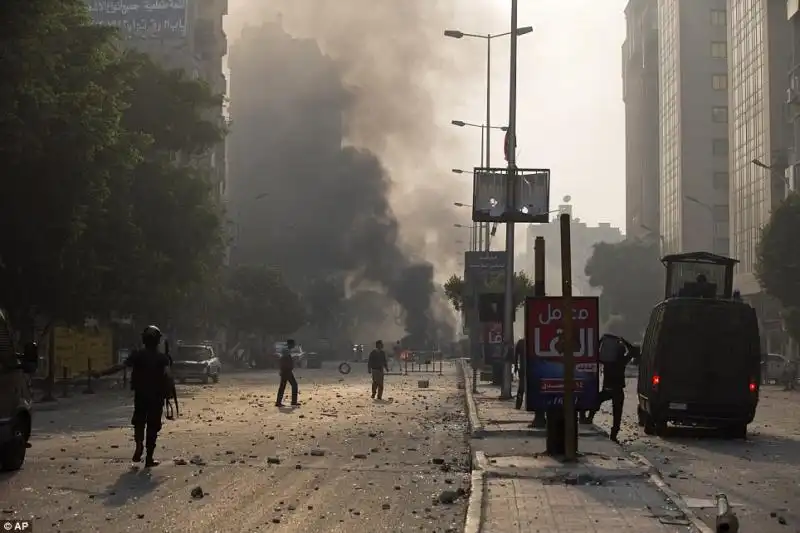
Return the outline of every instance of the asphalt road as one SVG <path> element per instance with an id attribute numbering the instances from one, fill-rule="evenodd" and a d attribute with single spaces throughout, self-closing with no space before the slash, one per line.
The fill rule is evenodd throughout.
<path id="1" fill-rule="evenodd" d="M 751 426 L 747 441 L 721 439 L 715 431 L 671 427 L 664 438 L 645 436 L 636 423 L 635 380 L 629 380 L 623 425 L 620 436 L 627 450 L 641 453 L 663 473 L 665 479 L 695 510 L 701 518 L 713 528 L 715 509 L 704 507 L 713 502 L 714 496 L 721 491 L 728 496 L 740 520 L 741 532 L 775 533 L 800 532 L 800 392 L 785 392 L 774 386 L 766 386 L 762 389 L 755 421 Z M 609 402 L 595 421 L 608 430 L 611 420 Z"/>
<path id="2" fill-rule="evenodd" d="M 260 531 L 288 532 L 444 532 L 462 529 L 469 485 L 469 459 L 462 393 L 458 388 L 455 366 L 445 364 L 444 375 L 387 376 L 384 402 L 371 401 L 366 367 L 353 364 L 353 372 L 343 377 L 332 368 L 297 371 L 302 407 L 275 409 L 276 376 L 273 372 L 249 372 L 224 376 L 218 385 L 181 386 L 182 416 L 178 421 L 166 422 L 156 455 L 163 463 L 151 470 L 131 467 L 130 396 L 121 391 L 76 398 L 55 410 L 36 412 L 32 444 L 25 467 L 17 474 L 0 476 L 0 507 L 3 519 L 33 517 L 36 532 L 209 532 L 232 533 Z M 430 388 L 418 389 L 417 379 L 430 379 Z"/>

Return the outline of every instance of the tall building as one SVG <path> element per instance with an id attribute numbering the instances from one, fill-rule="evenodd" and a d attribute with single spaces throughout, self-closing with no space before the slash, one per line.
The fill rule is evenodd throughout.
<path id="1" fill-rule="evenodd" d="M 644 237 L 648 232 L 660 236 L 659 198 L 659 129 L 658 116 L 659 112 L 658 43 L 658 0 L 629 0 L 625 12 L 627 26 L 626 39 L 622 46 L 623 98 L 625 106 L 626 138 L 626 230 L 628 235 Z"/>
<path id="2" fill-rule="evenodd" d="M 147 54 L 165 67 L 184 69 L 192 78 L 206 81 L 213 91 L 222 94 L 226 93 L 226 82 L 222 68 L 223 57 L 227 54 L 227 38 L 223 30 L 223 19 L 228 10 L 228 0 L 172 0 L 165 2 L 154 2 L 150 0 L 86 0 L 90 14 L 96 24 L 113 26 L 119 29 L 125 45 Z M 226 180 L 226 143 L 222 143 L 211 152 L 193 160 L 197 165 L 208 165 L 220 196 L 224 195 Z M 222 107 L 213 112 L 212 120 L 225 121 Z"/>
<path id="3" fill-rule="evenodd" d="M 800 0 L 786 0 L 787 13 L 790 29 L 790 47 L 791 52 L 790 67 L 786 100 L 788 116 L 791 126 L 792 135 L 789 165 L 787 176 L 790 188 L 794 190 L 800 190 Z"/>
<path id="4" fill-rule="evenodd" d="M 729 152 L 728 129 L 728 60 L 726 0 L 658 0 L 659 48 L 659 100 L 660 228 L 664 248 L 670 252 L 709 251 L 726 255 L 729 251 L 728 162 Z"/>
<path id="5" fill-rule="evenodd" d="M 763 294 L 755 275 L 758 245 L 762 228 L 769 220 L 771 212 L 785 199 L 789 148 L 791 144 L 791 131 L 787 111 L 787 74 L 791 67 L 791 27 L 787 20 L 787 0 L 728 0 L 729 84 L 730 191 L 731 255 L 740 261 L 736 269 L 735 285 L 757 310 L 767 345 L 773 348 L 783 337 L 778 305 Z"/>

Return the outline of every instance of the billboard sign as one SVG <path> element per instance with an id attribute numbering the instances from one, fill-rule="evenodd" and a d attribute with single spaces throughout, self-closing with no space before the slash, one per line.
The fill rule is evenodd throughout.
<path id="1" fill-rule="evenodd" d="M 481 324 L 479 313 L 480 295 L 502 290 L 505 279 L 505 272 L 507 255 L 505 251 L 473 251 L 465 252 L 464 259 L 465 270 L 464 285 L 466 294 L 464 295 L 465 311 L 469 327 L 472 359 L 475 366 L 482 364 L 487 360 L 486 353 L 493 353 L 493 349 L 486 342 L 486 333 Z"/>
<path id="2" fill-rule="evenodd" d="M 564 381 L 563 338 L 563 321 L 564 305 L 562 297 L 528 297 L 525 306 L 525 328 L 527 375 L 526 394 L 528 411 L 563 406 Z M 571 309 L 573 320 L 573 351 L 575 366 L 575 384 L 574 388 L 576 408 L 580 410 L 593 410 L 599 408 L 599 297 L 573 297 Z"/>
<path id="3" fill-rule="evenodd" d="M 123 37 L 130 37 L 154 39 L 173 39 L 186 37 L 187 10 L 188 0 L 88 0 L 89 12 L 94 22 L 99 25 L 113 26 L 119 29 Z"/>
<path id="4" fill-rule="evenodd" d="M 503 362 L 503 328 L 501 322 L 486 322 L 482 324 L 483 328 L 482 348 L 483 356 L 483 364 L 490 365 Z"/>
<path id="5" fill-rule="evenodd" d="M 514 206 L 507 210 L 507 190 L 509 179 L 509 169 L 475 168 L 473 190 L 473 222 L 490 222 L 547 223 L 549 215 L 550 169 L 515 169 L 515 183 Z"/>

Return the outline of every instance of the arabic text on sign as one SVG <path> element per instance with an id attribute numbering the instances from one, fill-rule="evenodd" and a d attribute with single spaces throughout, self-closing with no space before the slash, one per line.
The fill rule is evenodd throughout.
<path id="1" fill-rule="evenodd" d="M 185 12 L 187 5 L 186 0 L 94 0 L 89 7 L 90 13 L 118 14 L 124 16 L 133 13 L 140 13 L 149 14 L 171 10 L 179 10 Z"/>
<path id="2" fill-rule="evenodd" d="M 547 358 L 562 357 L 563 353 L 559 347 L 563 330 L 558 329 L 547 347 L 542 347 L 541 334 L 541 328 L 535 328 L 534 333 L 534 351 L 537 356 Z M 575 358 L 595 358 L 595 333 L 594 328 L 580 328 L 578 332 L 579 346 L 572 351 Z"/>
<path id="3" fill-rule="evenodd" d="M 101 21 L 100 24 L 117 27 L 128 33 L 143 34 L 157 34 L 161 33 L 184 34 L 186 29 L 185 21 L 181 20 L 167 20 L 146 19 L 132 20 L 115 20 Z"/>
<path id="4" fill-rule="evenodd" d="M 564 383 L 563 379 L 553 378 L 551 379 L 542 379 L 540 382 L 541 391 L 546 393 L 549 392 L 564 392 Z M 583 380 L 575 380 L 574 391 L 581 391 L 585 388 Z"/>
<path id="5" fill-rule="evenodd" d="M 552 322 L 562 320 L 562 311 L 558 308 L 554 308 L 548 304 L 548 310 L 546 315 L 542 314 L 539 315 L 539 325 L 546 325 Z M 572 312 L 573 314 L 573 320 L 586 320 L 590 317 L 589 310 L 573 308 Z"/>

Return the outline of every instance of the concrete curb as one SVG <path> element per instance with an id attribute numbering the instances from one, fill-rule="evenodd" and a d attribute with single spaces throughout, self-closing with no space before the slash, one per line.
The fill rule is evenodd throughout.
<path id="1" fill-rule="evenodd" d="M 679 509 L 691 523 L 693 528 L 699 533 L 715 533 L 713 529 L 704 522 L 699 517 L 686 503 L 684 499 L 664 481 L 663 476 L 659 469 L 653 465 L 650 461 L 639 453 L 626 450 L 624 446 L 619 445 L 621 450 L 645 468 L 649 477 L 649 481 Z M 592 424 L 595 429 L 602 434 L 610 437 L 610 433 L 600 426 L 596 424 Z"/>
<path id="2" fill-rule="evenodd" d="M 471 386 L 471 380 L 467 378 L 470 377 L 471 369 L 466 361 L 461 359 L 461 369 L 465 384 L 465 401 L 471 438 L 482 438 L 485 432 L 483 423 L 479 420 L 477 406 Z"/>
<path id="3" fill-rule="evenodd" d="M 471 475 L 471 487 L 463 533 L 480 533 L 482 529 L 483 512 L 485 493 L 485 488 L 486 470 L 474 469 Z"/>
<path id="4" fill-rule="evenodd" d="M 635 452 L 626 452 L 647 469 L 650 482 L 654 484 L 685 516 L 692 524 L 698 533 L 714 533 L 714 529 L 708 526 L 686 503 L 682 497 L 665 482 L 661 473 L 650 461 L 643 456 Z"/>

